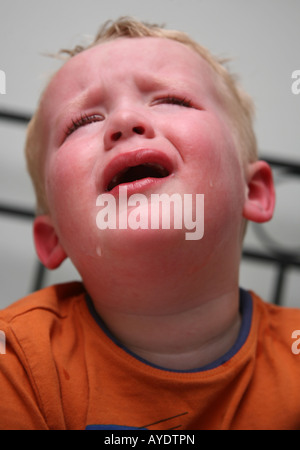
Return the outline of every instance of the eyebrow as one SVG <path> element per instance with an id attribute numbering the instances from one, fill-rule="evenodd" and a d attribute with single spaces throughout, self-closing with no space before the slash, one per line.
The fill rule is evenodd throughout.
<path id="1" fill-rule="evenodd" d="M 146 75 L 138 75 L 136 78 L 136 83 L 139 88 L 143 91 L 147 91 L 164 89 L 172 87 L 174 84 L 176 88 L 181 88 L 186 89 L 190 87 L 190 84 L 183 80 L 179 78 L 173 77 L 161 77 L 154 75 L 149 76 L 148 74 Z"/>
<path id="2" fill-rule="evenodd" d="M 193 92 L 193 90 L 190 83 L 179 78 L 169 77 L 164 77 L 146 74 L 144 75 L 138 74 L 135 78 L 135 82 L 138 88 L 142 92 L 149 92 L 157 90 L 172 89 L 182 89 Z M 103 96 L 103 89 L 98 85 L 89 86 L 83 91 L 81 91 L 62 108 L 55 117 L 54 126 L 57 127 L 61 120 L 67 115 L 71 115 L 76 113 L 80 110 L 85 107 L 86 104 L 90 103 L 91 96 L 93 99 L 94 106 L 99 105 Z"/>

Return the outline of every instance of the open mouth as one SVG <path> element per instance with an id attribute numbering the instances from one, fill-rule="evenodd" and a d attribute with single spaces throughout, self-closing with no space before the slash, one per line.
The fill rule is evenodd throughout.
<path id="1" fill-rule="evenodd" d="M 140 180 L 148 178 L 165 178 L 170 174 L 169 170 L 164 167 L 160 164 L 152 162 L 145 162 L 145 163 L 132 166 L 123 169 L 116 174 L 107 185 L 106 191 L 110 191 L 121 184 L 131 183 Z"/>

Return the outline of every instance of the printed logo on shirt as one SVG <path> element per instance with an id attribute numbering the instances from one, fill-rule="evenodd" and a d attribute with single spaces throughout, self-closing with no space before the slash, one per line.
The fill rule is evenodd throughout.
<path id="1" fill-rule="evenodd" d="M 141 428 L 125 426 L 113 425 L 88 425 L 86 428 L 86 430 L 104 430 L 108 431 L 119 430 L 119 431 L 124 430 L 122 431 L 131 430 L 148 430 L 145 428 Z"/>
<path id="2" fill-rule="evenodd" d="M 188 412 L 184 412 L 170 417 L 158 420 L 146 425 L 139 427 L 129 426 L 110 424 L 100 424 L 88 425 L 85 430 L 108 430 L 106 431 L 113 430 L 149 430 L 153 426 L 163 423 L 167 429 L 180 429 L 183 425 L 181 420 L 182 416 L 188 415 Z"/>
<path id="3" fill-rule="evenodd" d="M 0 355 L 6 353 L 6 337 L 5 333 L 1 330 L 0 331 Z"/>

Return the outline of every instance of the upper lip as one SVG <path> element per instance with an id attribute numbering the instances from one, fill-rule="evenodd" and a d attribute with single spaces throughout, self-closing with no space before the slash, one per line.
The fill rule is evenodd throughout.
<path id="1" fill-rule="evenodd" d="M 164 177 L 170 175 L 174 170 L 173 163 L 169 156 L 162 151 L 150 149 L 142 149 L 119 154 L 109 162 L 104 170 L 103 177 L 103 191 L 109 191 L 122 182 L 122 177 L 130 168 L 140 166 L 151 167 L 152 169 L 157 171 L 157 176 Z"/>

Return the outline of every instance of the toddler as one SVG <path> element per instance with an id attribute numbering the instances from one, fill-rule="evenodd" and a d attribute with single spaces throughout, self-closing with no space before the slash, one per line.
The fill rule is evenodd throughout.
<path id="1" fill-rule="evenodd" d="M 51 79 L 43 94 L 28 130 L 26 153 L 29 171 L 36 190 L 37 212 L 33 227 L 35 245 L 39 258 L 47 268 L 54 269 L 69 257 L 83 280 L 48 287 L 30 295 L 0 312 L 0 328 L 6 336 L 6 353 L 0 356 L 0 428 L 57 430 L 78 429 L 177 429 L 300 429 L 299 359 L 291 350 L 293 331 L 300 327 L 300 311 L 281 308 L 264 302 L 255 294 L 239 287 L 239 266 L 247 221 L 264 222 L 272 218 L 275 197 L 271 169 L 265 162 L 259 160 L 252 125 L 252 103 L 222 63 L 183 33 L 164 29 L 127 18 L 103 26 L 91 45 L 67 51 L 69 58 Z M 194 239 L 186 239 L 186 227 L 176 219 L 190 209 L 193 213 L 193 223 L 203 222 L 203 232 Z M 167 227 L 163 221 L 167 208 L 170 221 Z M 152 215 L 158 198 L 161 202 L 153 219 Z M 173 198 L 183 200 L 179 208 Z"/>

